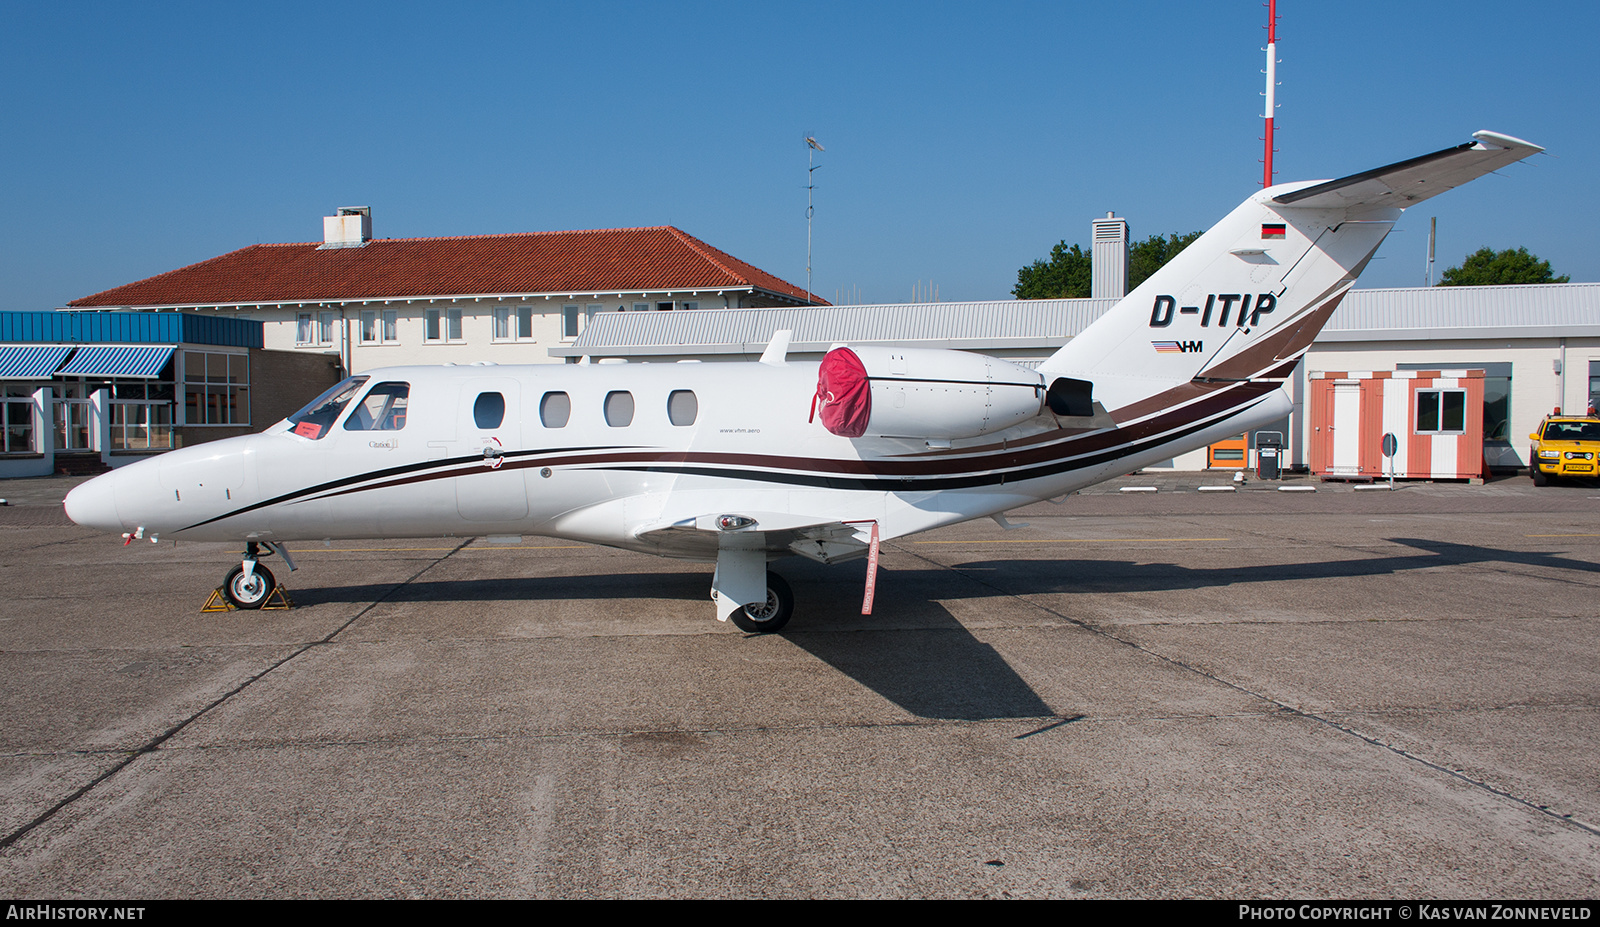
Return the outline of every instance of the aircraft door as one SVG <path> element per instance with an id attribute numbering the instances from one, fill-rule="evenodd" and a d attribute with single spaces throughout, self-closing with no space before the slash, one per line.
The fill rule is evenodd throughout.
<path id="1" fill-rule="evenodd" d="M 458 456 L 472 456 L 482 458 L 478 465 L 462 471 L 454 478 L 458 512 L 467 521 L 489 523 L 514 521 L 527 517 L 528 504 L 523 472 L 514 453 L 522 449 L 521 408 L 521 385 L 516 381 L 502 377 L 469 380 L 461 394 L 458 424 Z"/>

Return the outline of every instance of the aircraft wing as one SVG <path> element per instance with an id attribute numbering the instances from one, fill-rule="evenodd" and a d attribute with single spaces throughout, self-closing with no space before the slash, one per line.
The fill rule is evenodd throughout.
<path id="1" fill-rule="evenodd" d="M 755 550 L 804 556 L 822 563 L 829 564 L 864 556 L 869 548 L 869 523 L 849 524 L 839 521 L 818 521 L 787 513 L 750 512 L 739 516 L 751 520 L 749 525 L 724 526 L 725 515 L 701 515 L 672 522 L 644 526 L 634 531 L 636 539 L 655 545 L 664 555 L 713 559 L 721 549 Z"/>
<path id="2" fill-rule="evenodd" d="M 1273 202 L 1281 205 L 1326 208 L 1344 208 L 1367 205 L 1403 209 L 1545 149 L 1519 139 L 1488 131 L 1477 131 L 1473 136 L 1476 141 L 1346 177 L 1316 184 L 1274 197 Z"/>

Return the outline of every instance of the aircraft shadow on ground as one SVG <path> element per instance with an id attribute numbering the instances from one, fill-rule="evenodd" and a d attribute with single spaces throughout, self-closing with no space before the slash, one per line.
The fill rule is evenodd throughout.
<path id="1" fill-rule="evenodd" d="M 880 584 L 894 582 L 893 603 L 880 596 L 875 618 L 859 615 L 865 570 L 860 563 L 825 569 L 817 564 L 784 564 L 781 568 L 796 590 L 797 614 L 783 634 L 791 643 L 916 717 L 943 720 L 1035 719 L 1053 717 L 1055 713 L 992 646 L 977 639 L 936 600 L 973 583 L 943 569 L 880 576 Z M 702 610 L 710 623 L 709 573 L 629 573 L 460 580 L 418 580 L 398 589 L 382 584 L 294 588 L 297 606 L 372 601 L 384 596 L 386 604 L 489 601 L 534 603 L 567 600 L 678 600 L 687 608 Z M 970 598 L 976 593 L 969 589 L 959 597 Z"/>
<path id="2" fill-rule="evenodd" d="M 946 720 L 1022 719 L 1058 715 L 991 645 L 979 640 L 945 607 L 944 602 L 1041 593 L 1106 593 L 1190 590 L 1252 583 L 1371 577 L 1450 565 L 1502 563 L 1584 573 L 1600 572 L 1600 564 L 1543 551 L 1518 551 L 1413 538 L 1393 538 L 1389 541 L 1416 549 L 1414 554 L 1294 563 L 1198 568 L 1166 563 L 1078 559 L 1009 559 L 967 562 L 948 568 L 882 570 L 873 617 L 859 615 L 865 568 L 859 563 L 830 567 L 788 560 L 778 566 L 796 589 L 797 615 L 783 634 L 795 646 L 917 717 Z M 643 572 L 540 577 L 415 581 L 397 590 L 390 584 L 302 587 L 293 592 L 297 604 L 370 602 L 383 597 L 386 603 L 667 599 L 706 609 L 708 574 Z"/>
<path id="3" fill-rule="evenodd" d="M 964 562 L 953 567 L 1013 594 L 1151 592 L 1189 590 L 1228 586 L 1237 584 L 1383 576 L 1414 570 L 1483 563 L 1499 563 L 1584 573 L 1600 573 L 1600 565 L 1553 552 L 1512 550 L 1413 538 L 1389 538 L 1388 542 L 1415 548 L 1416 554 L 1274 564 L 1250 564 L 1220 567 L 1188 567 L 1180 564 L 1089 559 L 1066 560 L 1012 559 Z"/>

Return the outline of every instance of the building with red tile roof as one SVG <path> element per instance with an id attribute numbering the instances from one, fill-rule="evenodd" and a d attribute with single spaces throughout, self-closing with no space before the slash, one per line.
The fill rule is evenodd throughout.
<path id="1" fill-rule="evenodd" d="M 77 310 L 187 311 L 262 320 L 268 348 L 336 352 L 350 371 L 395 364 L 491 361 L 502 363 L 551 362 L 547 348 L 571 343 L 594 313 L 615 311 L 828 305 L 824 300 L 671 226 L 431 238 L 373 239 L 369 209 L 357 206 L 324 219 L 324 242 L 258 244 L 72 301 L 67 308 Z"/>

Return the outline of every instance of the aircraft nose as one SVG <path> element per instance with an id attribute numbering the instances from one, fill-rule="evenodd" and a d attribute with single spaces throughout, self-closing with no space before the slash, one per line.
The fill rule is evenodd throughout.
<path id="1" fill-rule="evenodd" d="M 117 474 L 113 472 L 96 477 L 72 489 L 65 498 L 64 504 L 68 517 L 78 525 L 103 531 L 121 532 L 124 528 L 116 507 L 114 482 Z"/>

